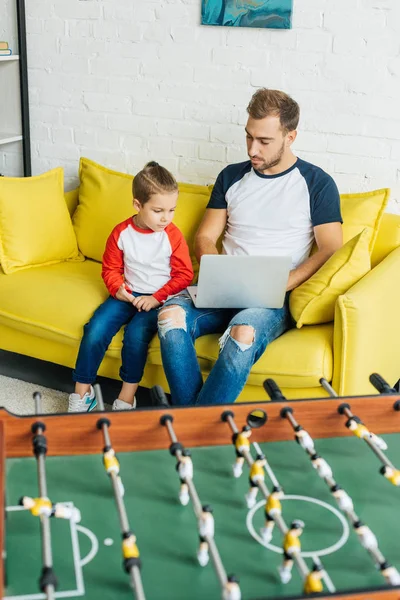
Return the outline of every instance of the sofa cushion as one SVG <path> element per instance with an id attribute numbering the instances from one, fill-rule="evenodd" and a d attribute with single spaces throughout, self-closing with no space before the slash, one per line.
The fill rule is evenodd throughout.
<path id="1" fill-rule="evenodd" d="M 73 217 L 74 225 L 79 247 L 85 256 L 101 262 L 106 242 L 114 226 L 126 219 L 131 215 L 135 213 L 132 202 L 132 186 L 133 176 L 106 168 L 86 158 L 80 158 L 80 172 L 79 202 Z M 193 246 L 194 234 L 200 223 L 210 196 L 210 192 L 206 186 L 190 184 L 179 184 L 179 197 L 174 222 L 181 230 L 189 245 L 193 266 L 196 274 L 198 270 L 198 265 L 194 255 Z"/>
<path id="2" fill-rule="evenodd" d="M 101 278 L 101 264 L 88 260 L 81 263 L 65 262 L 53 265 L 20 271 L 9 276 L 0 274 L 0 323 L 33 335 L 75 345 L 82 337 L 83 327 L 98 306 L 109 296 Z"/>
<path id="3" fill-rule="evenodd" d="M 113 228 L 133 214 L 132 187 L 133 176 L 106 168 L 86 158 L 81 158 L 79 170 L 80 181 L 78 206 L 73 216 L 73 221 L 79 248 L 86 257 L 101 262 L 107 239 Z"/>
<path id="4" fill-rule="evenodd" d="M 339 296 L 343 294 L 369 271 L 371 264 L 369 250 L 370 232 L 365 228 L 361 233 L 348 242 L 333 254 L 314 275 L 292 291 L 290 298 L 290 311 L 297 324 L 298 328 L 308 324 L 313 325 L 333 321 L 336 301 Z"/>
<path id="5" fill-rule="evenodd" d="M 332 380 L 333 366 L 333 323 L 315 326 L 309 326 L 300 330 L 292 329 L 288 331 L 269 345 L 263 355 L 254 365 L 248 379 L 248 384 L 260 386 L 267 377 L 275 378 L 279 386 L 289 388 L 320 387 L 319 379 L 323 377 L 330 381 Z M 221 334 L 212 334 L 196 339 L 196 350 L 202 370 L 207 372 L 211 370 L 218 357 L 219 349 L 218 340 Z M 162 365 L 158 338 L 153 338 L 150 347 L 148 361 L 153 364 Z"/>
<path id="6" fill-rule="evenodd" d="M 78 251 L 77 243 L 65 200 L 63 188 L 63 168 L 57 168 L 39 176 L 24 178 L 0 178 L 0 260 L 5 273 L 10 274 L 22 269 L 52 264 L 66 260 L 84 260 Z"/>
<path id="7" fill-rule="evenodd" d="M 341 195 L 341 209 L 343 221 L 343 241 L 345 243 L 360 233 L 366 228 L 370 234 L 369 248 L 371 254 L 375 243 L 382 218 L 389 199 L 390 189 L 381 189 L 368 192 Z"/>

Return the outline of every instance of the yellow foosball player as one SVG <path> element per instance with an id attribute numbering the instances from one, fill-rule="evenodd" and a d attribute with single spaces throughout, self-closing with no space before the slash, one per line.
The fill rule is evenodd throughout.
<path id="1" fill-rule="evenodd" d="M 265 505 L 265 525 L 260 531 L 262 537 L 264 542 L 268 543 L 271 541 L 275 524 L 274 516 L 282 514 L 282 508 L 280 500 L 284 495 L 282 488 L 279 486 L 274 486 L 270 495 L 269 496 Z"/>
<path id="2" fill-rule="evenodd" d="M 264 454 L 258 454 L 250 469 L 249 480 L 250 488 L 248 492 L 245 497 L 246 499 L 247 507 L 250 509 L 255 505 L 258 491 L 258 484 L 260 481 L 264 481 L 265 476 L 264 473 L 264 468 L 266 461 Z"/>
<path id="3" fill-rule="evenodd" d="M 136 535 L 129 531 L 123 534 L 122 549 L 125 570 L 128 574 L 133 566 L 141 567 L 140 555 L 139 550 L 137 544 L 137 540 Z"/>
<path id="4" fill-rule="evenodd" d="M 314 564 L 312 571 L 307 575 L 304 584 L 304 593 L 307 594 L 318 593 L 323 591 L 323 584 L 322 580 L 323 574 L 323 569 L 321 565 Z"/>
<path id="5" fill-rule="evenodd" d="M 25 496 L 20 499 L 19 504 L 31 512 L 32 515 L 39 517 L 43 516 L 59 518 L 70 520 L 74 522 L 79 523 L 81 519 L 80 511 L 76 507 L 67 506 L 61 503 L 52 503 L 49 498 L 45 497 L 34 498 Z"/>
<path id="6" fill-rule="evenodd" d="M 103 454 L 103 463 L 107 474 L 111 476 L 114 472 L 117 477 L 117 483 L 122 497 L 123 496 L 125 491 L 121 478 L 119 477 L 120 467 L 119 462 L 112 447 L 105 447 Z"/>
<path id="7" fill-rule="evenodd" d="M 234 477 L 239 478 L 242 474 L 244 458 L 243 453 L 245 451 L 250 451 L 250 443 L 249 439 L 251 435 L 252 431 L 250 426 L 245 425 L 240 433 L 236 433 L 232 435 L 232 440 L 234 444 L 236 453 L 236 461 L 233 467 L 233 471 Z"/>
<path id="8" fill-rule="evenodd" d="M 359 417 L 353 415 L 353 416 L 348 419 L 345 424 L 348 429 L 361 439 L 369 438 L 379 449 L 383 450 L 387 450 L 387 445 L 385 441 L 381 438 L 370 432 L 368 428 L 364 425 Z"/>
<path id="9" fill-rule="evenodd" d="M 400 486 L 400 470 L 387 466 L 382 466 L 380 470 L 380 473 L 394 485 L 396 486 Z"/>
<path id="10" fill-rule="evenodd" d="M 283 553 L 284 557 L 283 564 L 278 569 L 281 580 L 284 584 L 288 583 L 292 576 L 291 572 L 293 565 L 293 555 L 300 553 L 301 549 L 300 537 L 303 531 L 305 525 L 303 521 L 299 520 L 295 520 L 291 522 L 290 528 L 284 536 L 283 545 Z"/>

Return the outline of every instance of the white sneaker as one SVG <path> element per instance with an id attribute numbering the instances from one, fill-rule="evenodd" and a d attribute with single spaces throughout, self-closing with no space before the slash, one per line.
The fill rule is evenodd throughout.
<path id="1" fill-rule="evenodd" d="M 262 538 L 265 543 L 269 543 L 271 541 L 272 537 L 272 530 L 266 527 L 264 527 L 260 529 L 260 531 Z"/>
<path id="2" fill-rule="evenodd" d="M 114 411 L 127 410 L 132 410 L 136 408 L 136 396 L 134 399 L 133 405 L 130 404 L 122 400 L 118 399 L 115 400 L 112 406 L 112 410 Z"/>
<path id="3" fill-rule="evenodd" d="M 254 507 L 256 503 L 256 498 L 253 496 L 249 494 L 246 494 L 245 497 L 247 505 L 247 508 L 250 509 Z"/>
<path id="4" fill-rule="evenodd" d="M 188 492 L 181 492 L 179 495 L 179 499 L 181 504 L 184 506 L 185 506 L 189 503 L 190 497 Z"/>
<path id="5" fill-rule="evenodd" d="M 284 584 L 286 584 L 291 580 L 292 576 L 291 570 L 284 568 L 282 565 L 278 567 L 278 571 L 280 576 L 281 582 Z"/>
<path id="6" fill-rule="evenodd" d="M 232 466 L 233 470 L 233 474 L 235 478 L 239 478 L 241 475 L 243 471 L 242 466 L 239 464 L 236 463 Z"/>
<path id="7" fill-rule="evenodd" d="M 85 393 L 83 397 L 76 393 L 69 394 L 68 412 L 90 412 L 94 410 L 97 405 L 97 401 L 95 396 L 95 392 L 92 386 L 90 386 L 90 392 Z"/>
<path id="8" fill-rule="evenodd" d="M 207 565 L 209 561 L 209 553 L 205 550 L 199 550 L 197 553 L 197 558 L 200 565 L 201 566 L 203 567 Z"/>

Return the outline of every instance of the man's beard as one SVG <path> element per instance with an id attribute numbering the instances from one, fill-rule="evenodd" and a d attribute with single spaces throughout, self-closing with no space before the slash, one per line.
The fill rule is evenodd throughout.
<path id="1" fill-rule="evenodd" d="M 283 142 L 281 147 L 278 151 L 275 156 L 270 159 L 268 163 L 263 163 L 255 170 L 259 171 L 263 171 L 267 170 L 276 166 L 281 162 L 285 149 L 285 142 Z"/>

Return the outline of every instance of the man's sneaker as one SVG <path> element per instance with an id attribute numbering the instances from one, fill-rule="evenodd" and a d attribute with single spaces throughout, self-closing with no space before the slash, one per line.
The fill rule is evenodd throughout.
<path id="1" fill-rule="evenodd" d="M 70 394 L 69 397 L 68 412 L 90 412 L 94 410 L 97 405 L 97 401 L 95 396 L 95 392 L 92 386 L 90 386 L 90 392 L 87 392 L 82 398 L 79 394 L 75 393 Z"/>
<path id="2" fill-rule="evenodd" d="M 132 410 L 136 408 L 136 396 L 134 399 L 133 405 L 130 404 L 122 400 L 118 399 L 117 399 L 113 402 L 112 409 L 113 411 L 128 410 Z"/>

